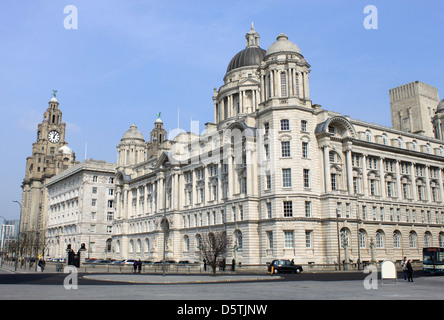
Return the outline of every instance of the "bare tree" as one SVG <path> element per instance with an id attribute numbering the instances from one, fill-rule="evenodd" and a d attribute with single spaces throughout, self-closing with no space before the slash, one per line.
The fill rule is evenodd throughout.
<path id="1" fill-rule="evenodd" d="M 221 261 L 225 261 L 226 255 L 228 251 L 229 241 L 227 235 L 225 231 L 221 231 L 217 232 L 211 232 L 203 236 L 200 248 L 201 255 L 203 259 L 205 259 L 209 266 L 211 266 L 213 272 L 213 276 L 215 276 L 218 263 Z"/>

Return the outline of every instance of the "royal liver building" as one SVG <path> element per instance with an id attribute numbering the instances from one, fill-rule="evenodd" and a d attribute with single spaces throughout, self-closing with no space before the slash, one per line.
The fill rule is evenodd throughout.
<path id="1" fill-rule="evenodd" d="M 266 51 L 259 46 L 259 34 L 252 28 L 246 35 L 246 48 L 235 55 L 228 65 L 223 85 L 214 91 L 214 123 L 207 123 L 205 131 L 200 135 L 188 132 L 180 132 L 172 138 L 168 137 L 160 117 L 156 120 L 148 142 L 134 124 L 126 131 L 118 145 L 116 202 L 113 238 L 114 258 L 138 258 L 155 261 L 162 260 L 164 234 L 162 230 L 164 215 L 169 227 L 166 242 L 166 260 L 200 261 L 199 248 L 203 236 L 209 232 L 225 230 L 231 240 L 228 260 L 235 259 L 243 264 L 263 264 L 275 258 L 289 258 L 301 263 L 326 264 L 341 261 L 399 260 L 405 255 L 412 259 L 421 259 L 423 246 L 444 246 L 444 194 L 443 189 L 444 145 L 441 120 L 444 116 L 444 99 L 440 104 L 437 89 L 418 81 L 390 90 L 393 128 L 389 128 L 355 119 L 324 109 L 310 100 L 309 82 L 310 66 L 298 47 L 282 33 Z"/>

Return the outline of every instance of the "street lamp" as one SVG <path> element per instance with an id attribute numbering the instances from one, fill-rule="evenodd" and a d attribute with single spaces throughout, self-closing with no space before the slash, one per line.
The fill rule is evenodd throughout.
<path id="1" fill-rule="evenodd" d="M 162 272 L 162 276 L 165 276 L 166 264 L 166 240 L 167 234 L 169 230 L 169 224 L 166 215 L 167 206 L 166 205 L 166 199 L 167 199 L 166 195 L 167 191 L 166 184 L 166 168 L 170 166 L 172 164 L 169 162 L 165 162 L 164 165 L 165 170 L 164 171 L 164 207 L 163 218 L 161 222 L 161 226 L 163 231 L 163 261 Z"/>
<path id="2" fill-rule="evenodd" d="M 20 236 L 21 218 L 21 214 L 22 210 L 21 203 L 15 200 L 12 201 L 16 203 L 20 206 L 20 215 L 18 231 L 17 242 L 16 253 L 15 270 L 16 271 L 17 271 L 18 261 L 19 248 Z"/>

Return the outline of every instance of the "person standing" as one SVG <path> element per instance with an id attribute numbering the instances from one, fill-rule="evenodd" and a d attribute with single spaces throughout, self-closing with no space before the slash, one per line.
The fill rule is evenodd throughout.
<path id="1" fill-rule="evenodd" d="M 139 273 L 140 275 L 142 268 L 142 261 L 139 259 L 137 263 L 138 274 Z"/>
<path id="2" fill-rule="evenodd" d="M 137 272 L 137 268 L 138 264 L 137 260 L 134 260 L 133 267 L 133 273 L 136 273 Z"/>
<path id="3" fill-rule="evenodd" d="M 407 282 L 408 274 L 407 264 L 407 260 L 405 256 L 401 262 L 401 266 L 404 276 L 404 281 Z"/>
<path id="4" fill-rule="evenodd" d="M 411 262 L 411 260 L 408 260 L 406 265 L 408 274 L 408 282 L 413 282 L 413 270 Z"/>

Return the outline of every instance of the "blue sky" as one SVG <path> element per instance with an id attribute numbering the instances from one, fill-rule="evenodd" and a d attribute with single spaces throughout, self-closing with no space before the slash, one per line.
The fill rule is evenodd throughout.
<path id="1" fill-rule="evenodd" d="M 444 98 L 444 0 L 417 1 L 401 0 L 380 1 L 341 0 L 241 0 L 196 0 L 132 1 L 98 0 L 55 0 L 39 1 L 23 0 L 19 1 L 4 1 L 0 5 L 0 106 L 3 121 L 0 164 L 3 169 L 0 197 L 0 215 L 10 219 L 18 218 L 18 207 L 12 200 L 21 200 L 21 183 L 24 177 L 26 157 L 31 155 L 36 136 L 37 124 L 41 122 L 53 89 L 59 90 L 57 95 L 67 128 L 66 139 L 80 161 L 85 159 L 85 142 L 89 145 L 87 157 L 116 162 L 116 145 L 133 122 L 147 138 L 159 111 L 167 130 L 177 128 L 177 115 L 180 108 L 180 128 L 190 130 L 190 118 L 203 124 L 213 121 L 213 87 L 221 87 L 228 64 L 233 56 L 245 47 L 245 37 L 252 21 L 261 37 L 261 47 L 267 49 L 280 33 L 286 33 L 291 41 L 295 42 L 311 66 L 310 91 L 312 101 L 328 109 L 368 122 L 391 126 L 388 90 L 399 85 L 418 80 L 436 87 Z M 366 5 L 374 5 L 378 10 L 378 30 L 366 30 L 363 25 Z M 78 29 L 64 29 L 64 7 L 74 4 L 78 11 Z"/>

